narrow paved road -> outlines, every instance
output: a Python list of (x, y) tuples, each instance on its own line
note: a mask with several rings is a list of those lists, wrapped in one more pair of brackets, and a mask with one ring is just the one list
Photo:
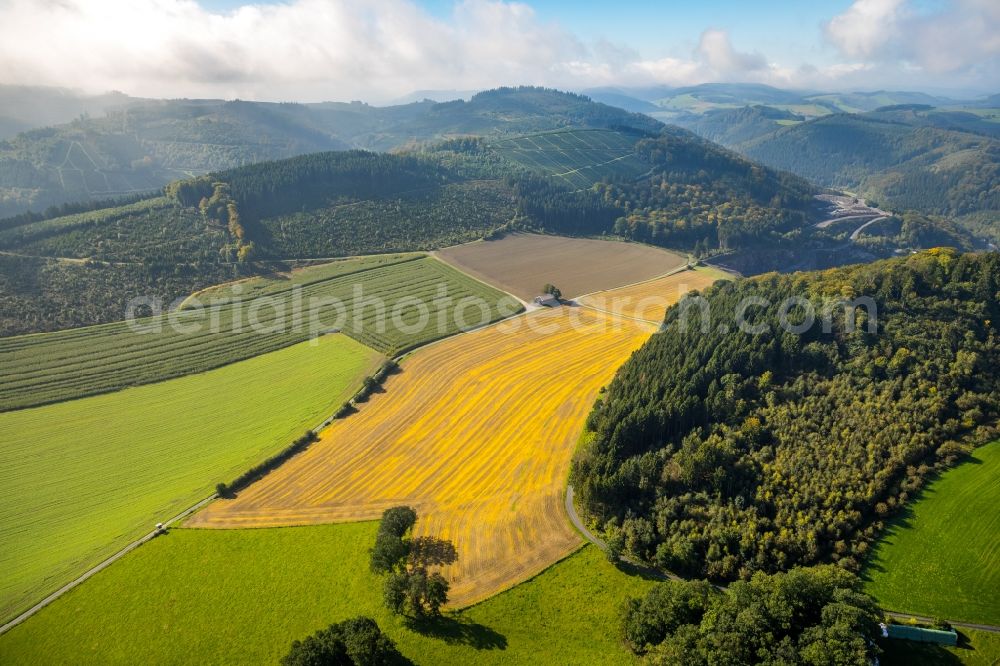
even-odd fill
[(856, 229), (850, 236), (850, 240), (853, 241), (857, 240), (857, 239), (863, 230), (870, 225), (883, 220), (888, 219), (886, 216), (881, 216), (873, 219), (863, 224)]
[[(571, 522), (582, 535), (606, 554), (609, 548), (604, 541), (594, 535), (583, 523), (576, 512), (574, 502), (574, 491), (572, 486), (568, 484), (565, 502), (565, 507)], [(623, 555), (618, 558), (629, 568), (645, 576), (661, 580), (670, 580), (679, 581), (683, 579), (676, 575), (646, 566)]]
[[(576, 511), (574, 503), (574, 488), (568, 484), (566, 494), (565, 507), (570, 520), (580, 533), (590, 542), (606, 553), (608, 549), (607, 544), (591, 532), (582, 522)], [(620, 560), (630, 567), (645, 575), (662, 580), (672, 580), (679, 581), (684, 579), (673, 574), (648, 567), (621, 555)], [(1000, 626), (985, 624), (971, 623), (945, 620), (954, 627), (971, 629), (994, 633), (1000, 633)], [(901, 618), (914, 618), (921, 622), (929, 623), (934, 620), (930, 617), (886, 609), (885, 613)], [(725, 586), (716, 586), (719, 590), (724, 590)]]

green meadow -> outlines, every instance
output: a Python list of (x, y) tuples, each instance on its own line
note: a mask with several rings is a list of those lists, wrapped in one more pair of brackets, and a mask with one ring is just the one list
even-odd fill
[(0, 617), (13, 615), (167, 519), (210, 494), (217, 482), (229, 480), (279, 450), (330, 414), (360, 387), (363, 377), (377, 367), (383, 356), (342, 334), (328, 336), (200, 374), (73, 401), (0, 414), (0, 610)]
[[(125, 322), (0, 339), (0, 410), (18, 409), (112, 391), (204, 371), (289, 346), (308, 339), (316, 333), (334, 328), (389, 356), (458, 331), (464, 326), (499, 319), (522, 309), (513, 299), (431, 257), (415, 254), (355, 258), (303, 269), (288, 275), (259, 278), (207, 290), (197, 298), (200, 308), (188, 297), (185, 309), (137, 321), (141, 330), (134, 330)], [(420, 303), (427, 311), (426, 325), (421, 326)]]
[(627, 664), (635, 662), (616, 639), (617, 608), (626, 596), (642, 594), (651, 583), (621, 573), (593, 546), (586, 547), (527, 582), (486, 601), (417, 630), (382, 608), (380, 579), (369, 572), (368, 550), (374, 540), (376, 522), (274, 529), (230, 530), (175, 529), (143, 546), (0, 638), (0, 662), (7, 664), (63, 663), (84, 664), (275, 664), (293, 642), (337, 620), (361, 614), (373, 617), (407, 657), (417, 664)]
[(967, 461), (947, 471), (927, 486), (901, 517), (891, 523), (874, 550), (863, 573), (868, 591), (887, 609), (939, 617), (951, 620), (1000, 625), (1000, 510), (1000, 442), (994, 442), (976, 449)]

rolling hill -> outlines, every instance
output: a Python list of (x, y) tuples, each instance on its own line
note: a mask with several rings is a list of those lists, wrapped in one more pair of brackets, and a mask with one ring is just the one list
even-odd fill
[(752, 106), (767, 106), (808, 118), (813, 118), (835, 113), (861, 113), (892, 105), (969, 106), (988, 105), (988, 101), (960, 101), (919, 92), (881, 90), (877, 91), (833, 92), (786, 89), (755, 83), (706, 83), (698, 85), (678, 87), (660, 86), (631, 88), (627, 87), (607, 87), (590, 89), (583, 91), (596, 100), (650, 115), (664, 122), (675, 123), (688, 128), (706, 114)]
[(897, 210), (912, 209), (927, 213), (953, 217), (973, 231), (995, 240), (1000, 239), (1000, 141), (985, 134), (939, 128), (943, 115), (893, 109), (864, 115), (837, 114), (777, 129), (733, 146), (750, 158), (778, 169), (788, 170), (824, 186), (848, 189)]
[(778, 108), (762, 105), (756, 105), (730, 109), (719, 109), (708, 111), (701, 115), (677, 122), (688, 129), (705, 138), (731, 148), (738, 150), (740, 145), (757, 138), (775, 132), (780, 126), (795, 124), (803, 121), (805, 117)]
[[(487, 137), (463, 137), (393, 153), (354, 151), (326, 152), (255, 164), (172, 182), (162, 194), (120, 205), (62, 215), (23, 215), (0, 222), (0, 330), (8, 335), (120, 320), (128, 300), (137, 295), (155, 296), (165, 304), (213, 284), (286, 267), (287, 262), (352, 255), (433, 249), (525, 228), (574, 235), (613, 234), (665, 246), (718, 248), (721, 237), (728, 248), (775, 242), (809, 223), (814, 189), (802, 180), (762, 168), (691, 133), (592, 103), (581, 97), (536, 89), (484, 92), (468, 102), (454, 102), (440, 113), (463, 119), (465, 130), (489, 126), (497, 132)], [(520, 120), (488, 123), (489, 114), (510, 114), (521, 108)], [(593, 129), (550, 128), (571, 121), (608, 127)], [(551, 131), (508, 136), (516, 128), (547, 126)]]
[[(154, 190), (175, 179), (242, 165), (320, 151), (360, 148), (383, 151), (453, 136), (518, 134), (569, 127), (633, 127), (655, 131), (656, 121), (578, 96), (540, 88), (515, 88), (481, 92), (467, 101), (460, 99), (439, 104), (428, 100), (390, 107), (375, 107), (360, 103), (293, 104), (212, 100), (138, 100), (126, 98), (115, 104), (92, 105), (92, 117), (82, 116), (61, 126), (34, 128), (0, 142), (0, 217), (83, 200), (101, 200)], [(96, 114), (97, 108), (107, 108), (107, 114)]]
[(52, 87), (0, 84), (0, 140), (10, 138), (21, 132), (45, 126), (64, 124), (81, 117), (102, 116), (108, 111), (141, 101), (119, 92), (93, 95), (69, 89)]

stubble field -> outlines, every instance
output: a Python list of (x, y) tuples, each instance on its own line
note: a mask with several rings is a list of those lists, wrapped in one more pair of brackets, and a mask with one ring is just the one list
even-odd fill
[(660, 278), (617, 289), (593, 293), (581, 299), (579, 304), (621, 316), (634, 318), (656, 323), (662, 322), (667, 308), (680, 300), (682, 296), (691, 291), (706, 289), (719, 279), (726, 279), (729, 275), (716, 269), (700, 267), (692, 270), (685, 270)]
[(565, 477), (576, 440), (600, 387), (607, 383), (621, 364), (650, 334), (652, 327), (579, 307), (535, 312), (419, 350), (402, 363), (402, 372), (387, 381), (384, 394), (376, 394), (360, 412), (325, 429), (318, 443), (231, 500), (216, 501), (189, 520), (188, 526), (226, 528), (278, 526), (372, 519), (392, 505), (409, 504), (419, 512), (417, 534), (453, 540), (459, 559), (443, 571), (452, 583), (452, 605), (466, 606), (530, 577), (575, 549), (581, 541), (567, 520), (563, 507)]

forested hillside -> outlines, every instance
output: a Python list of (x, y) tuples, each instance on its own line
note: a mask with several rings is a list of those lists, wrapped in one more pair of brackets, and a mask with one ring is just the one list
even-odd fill
[(865, 117), (882, 121), (903, 123), (916, 127), (931, 127), (942, 129), (975, 133), (1000, 139), (1000, 123), (972, 111), (939, 109), (928, 105), (914, 104), (899, 104), (882, 107), (866, 114)]
[[(616, 546), (645, 561), (678, 573), (728, 580), (827, 560), (855, 570), (888, 518), (911, 498), (938, 466), (952, 463), (971, 447), (995, 436), (1000, 407), (1000, 384), (992, 371), (1000, 362), (996, 323), (1000, 318), (1000, 254), (961, 255), (949, 250), (931, 250), (906, 258), (815, 273), (765, 276), (715, 285), (704, 296), (711, 313), (710, 325), (701, 328), (699, 296), (689, 297), (667, 312), (664, 332), (655, 336), (625, 364), (590, 415), (588, 443), (575, 460), (571, 477), (583, 509)], [(780, 325), (782, 301), (798, 297), (814, 304), (816, 322), (797, 335)], [(835, 306), (829, 333), (822, 326), (823, 304), (870, 296), (877, 308)], [(792, 302), (787, 321), (794, 326), (808, 319), (804, 301)], [(736, 327), (741, 306), (752, 334)]]
[(362, 103), (287, 104), (210, 100), (137, 100), (126, 98), (103, 114), (84, 115), (65, 125), (32, 129), (0, 143), (0, 217), (86, 199), (100, 199), (153, 190), (172, 180), (251, 163), (322, 151), (352, 148), (387, 150), (460, 135), (505, 135), (572, 127), (636, 127), (655, 132), (659, 124), (650, 118), (594, 102), (582, 96), (537, 88), (507, 88), (479, 93), (470, 100), (441, 103), (426, 101), (391, 107), (375, 107)]
[(767, 106), (758, 105), (742, 107), (737, 109), (723, 109), (710, 111), (681, 123), (682, 126), (705, 138), (725, 146), (733, 148), (758, 137), (775, 132), (781, 126), (802, 122), (805, 118), (790, 112)]
[(284, 268), (289, 260), (431, 248), (476, 239), (509, 222), (516, 215), (515, 195), (503, 180), (479, 181), (463, 177), (437, 160), (417, 155), (392, 155), (353, 151), (315, 154), (172, 183), (163, 195), (126, 205), (47, 219), (17, 218), (0, 225), (0, 332), (13, 334), (120, 320), (130, 298), (152, 296), (167, 304), (191, 292), (223, 281)]
[(760, 84), (744, 83), (706, 83), (697, 85), (679, 87), (659, 86), (632, 88), (595, 88), (584, 91), (595, 100), (647, 114), (661, 121), (691, 129), (709, 115), (763, 105), (773, 110), (809, 119), (837, 113), (864, 113), (892, 105), (967, 106), (990, 106), (990, 101), (960, 101), (918, 92), (878, 90), (880, 91), (829, 92), (782, 89)]
[[(0, 220), (1, 332), (8, 334), (119, 320), (130, 297), (154, 295), (167, 303), (212, 283), (273, 270), (276, 262), (388, 252), (427, 250), (521, 229), (590, 236), (611, 235), (709, 256), (721, 254), (745, 273), (798, 266), (824, 266), (888, 256), (899, 251), (944, 244), (967, 248), (972, 244), (946, 220), (906, 213), (869, 226), (861, 236), (845, 226), (814, 227), (824, 213), (813, 198), (817, 190), (802, 178), (763, 167), (687, 131), (592, 104), (581, 97), (535, 89), (486, 92), (460, 104), (479, 111), (462, 117), (483, 119), (484, 108), (503, 114), (512, 104), (523, 111), (523, 124), (578, 122), (613, 125), (602, 129), (560, 129), (508, 138), (504, 132), (483, 137), (460, 137), (388, 154), (355, 150), (318, 153), (259, 163), (173, 181), (157, 196), (135, 197), (118, 205), (84, 203)], [(614, 124), (638, 119), (634, 126)], [(545, 113), (555, 103), (554, 116)]]
[(119, 92), (113, 92), (95, 95), (58, 87), (0, 84), (0, 140), (12, 137), (21, 132), (40, 127), (66, 123), (80, 117), (101, 116), (107, 111), (140, 101)]
[(705, 252), (711, 249), (732, 250), (760, 244), (781, 242), (808, 224), (814, 188), (800, 178), (761, 167), (685, 130), (668, 127), (658, 136), (644, 139), (636, 144), (636, 153), (652, 167), (648, 178), (630, 183), (614, 182), (596, 185), (596, 189), (606, 201), (614, 202), (627, 213), (615, 221), (614, 232), (629, 238), (673, 247), (690, 248)]
[(833, 115), (786, 127), (733, 146), (752, 159), (776, 168), (790, 171), (824, 186), (849, 189), (896, 210), (912, 209), (927, 213), (954, 217), (975, 231), (996, 239), (1000, 238), (1000, 141), (984, 134), (942, 129), (930, 123), (942, 123), (917, 114), (920, 124), (901, 123), (903, 112), (891, 110), (870, 115)]

